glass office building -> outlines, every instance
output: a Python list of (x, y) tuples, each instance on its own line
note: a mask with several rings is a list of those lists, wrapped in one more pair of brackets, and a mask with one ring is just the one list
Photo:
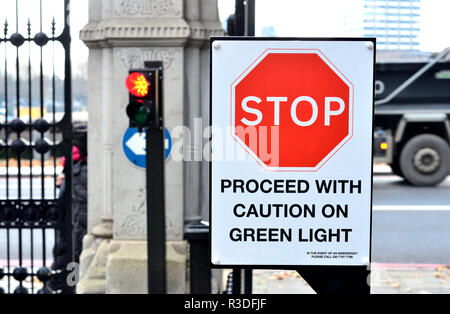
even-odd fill
[(364, 0), (364, 13), (363, 28), (364, 36), (377, 38), (377, 48), (383, 50), (406, 50), (413, 51), (419, 49), (419, 41), (418, 37), (420, 29), (420, 0)]

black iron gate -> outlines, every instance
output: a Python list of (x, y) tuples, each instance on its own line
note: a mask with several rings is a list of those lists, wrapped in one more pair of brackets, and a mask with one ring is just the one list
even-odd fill
[[(72, 293), (75, 287), (67, 278), (73, 268), (67, 266), (73, 259), (72, 212), (72, 139), (71, 82), (69, 8), (69, 0), (61, 0), (61, 15), (46, 21), (46, 5), (54, 5), (54, 1), (41, 0), (26, 4), (19, 0), (15, 1), (15, 15), (4, 22), (3, 34), (0, 38), (0, 48), (4, 53), (4, 62), (0, 61), (0, 242), (0, 293)], [(20, 15), (25, 5), (37, 5), (36, 9), (26, 21), (26, 25), (20, 25), (23, 19)], [(57, 177), (65, 171), (64, 193), (57, 186)], [(54, 259), (53, 249), (58, 245), (64, 252)], [(64, 167), (60, 162), (65, 157)], [(2, 3), (2, 11), (7, 5)], [(16, 21), (10, 24), (8, 20)]]

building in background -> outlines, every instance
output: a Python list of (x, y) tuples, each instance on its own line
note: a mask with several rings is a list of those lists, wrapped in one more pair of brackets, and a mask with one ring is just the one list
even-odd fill
[(416, 51), (419, 49), (420, 15), (420, 0), (364, 0), (364, 13), (363, 28), (364, 36), (377, 38), (377, 47), (379, 50)]
[(266, 37), (276, 37), (277, 35), (276, 31), (274, 26), (266, 26), (261, 29), (261, 36)]

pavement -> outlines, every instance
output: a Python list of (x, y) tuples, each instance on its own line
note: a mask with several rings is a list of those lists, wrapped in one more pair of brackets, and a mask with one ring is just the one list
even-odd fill
[[(450, 266), (440, 265), (389, 264), (375, 264), (372, 265), (371, 282), (371, 294), (450, 294)], [(297, 272), (293, 271), (261, 270), (253, 270), (253, 294), (316, 294), (302, 277), (300, 277)]]

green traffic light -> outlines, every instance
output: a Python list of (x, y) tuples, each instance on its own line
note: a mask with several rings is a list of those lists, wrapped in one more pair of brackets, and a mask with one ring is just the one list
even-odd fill
[(148, 112), (146, 107), (145, 106), (141, 106), (137, 108), (134, 115), (134, 120), (139, 124), (145, 124), (148, 120)]

